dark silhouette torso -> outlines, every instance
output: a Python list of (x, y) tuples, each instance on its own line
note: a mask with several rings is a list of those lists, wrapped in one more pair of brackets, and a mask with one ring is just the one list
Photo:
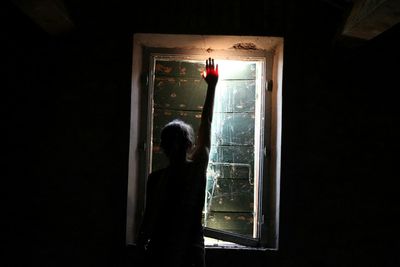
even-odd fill
[(181, 260), (187, 254), (195, 248), (204, 249), (204, 242), (202, 222), (202, 213), (204, 204), (206, 180), (206, 170), (208, 159), (191, 161), (176, 165), (172, 165), (164, 169), (159, 170), (149, 175), (148, 184), (148, 202), (146, 205), (147, 218), (151, 241), (150, 248), (152, 254), (173, 262)]

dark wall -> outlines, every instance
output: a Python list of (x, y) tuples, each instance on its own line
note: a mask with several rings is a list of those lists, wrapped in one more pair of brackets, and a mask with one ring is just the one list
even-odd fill
[(399, 60), (399, 26), (362, 46), (344, 47), (332, 42), (346, 10), (327, 1), (314, 1), (307, 4), (291, 2), (259, 2), (249, 5), (241, 1), (233, 1), (229, 7), (224, 4), (214, 4), (210, 11), (203, 5), (190, 5), (183, 1), (174, 1), (154, 10), (148, 2), (139, 10), (132, 5), (117, 9), (117, 4), (99, 4), (95, 7), (75, 1), (68, 1), (76, 29), (70, 33), (60, 36), (49, 36), (10, 4), (3, 13), (9, 24), (3, 36), (6, 47), (4, 52), (6, 91), (4, 110), (7, 138), (6, 176), (11, 183), (8, 192), (6, 231), (14, 234), (7, 239), (12, 259), (6, 266), (131, 266), (138, 260), (134, 248), (125, 248), (125, 217), (128, 165), (131, 61), (133, 32), (146, 32), (197, 34), (273, 35), (285, 37), (283, 100), (282, 178), (281, 200), (280, 250), (273, 252), (211, 250), (207, 252), (207, 266), (369, 266), (399, 266), (397, 227), (398, 223), (394, 215), (398, 212), (396, 191), (398, 138), (397, 126), (399, 110), (396, 95)]
[(9, 238), (14, 253), (8, 266), (112, 266), (124, 251), (126, 199), (128, 167), (130, 112), (130, 94), (132, 47), (130, 39), (123, 37), (76, 32), (63, 36), (55, 37), (49, 36), (11, 6), (6, 14), (14, 25), (5, 39), (7, 46), (5, 55), (7, 92), (5, 115), (7, 123), (6, 129), (11, 160), (8, 164), (10, 181), (13, 185), (9, 200), (12, 207), (9, 211), (19, 222), (10, 222), (8, 227), (18, 234)]

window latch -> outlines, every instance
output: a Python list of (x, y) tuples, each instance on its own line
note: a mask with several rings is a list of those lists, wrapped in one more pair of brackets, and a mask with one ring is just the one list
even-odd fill
[(266, 90), (272, 92), (273, 85), (273, 81), (271, 80), (267, 80), (266, 83), (266, 87), (265, 85)]

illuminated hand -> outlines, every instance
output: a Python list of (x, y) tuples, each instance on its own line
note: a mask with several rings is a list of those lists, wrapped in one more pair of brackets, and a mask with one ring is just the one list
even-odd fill
[(209, 86), (216, 86), (216, 83), (217, 85), (219, 75), (218, 74), (218, 63), (215, 67), (214, 63), (214, 59), (210, 58), (207, 60), (206, 61), (206, 70), (207, 71), (203, 72), (202, 76)]

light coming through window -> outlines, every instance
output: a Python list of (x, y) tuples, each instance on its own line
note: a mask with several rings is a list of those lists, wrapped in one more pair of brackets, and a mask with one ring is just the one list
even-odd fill
[[(258, 191), (262, 157), (261, 153), (263, 130), (263, 109), (261, 105), (262, 93), (262, 71), (265, 65), (262, 60), (217, 60), (220, 70), (220, 76), (216, 91), (212, 129), (212, 144), (208, 169), (205, 205), (203, 216), (203, 225), (209, 228), (247, 236), (251, 238), (257, 238), (259, 233), (259, 195)], [(167, 160), (160, 148), (160, 133), (163, 126), (170, 121), (178, 118), (192, 125), (196, 133), (200, 124), (202, 105), (204, 101), (206, 90), (206, 83), (202, 81), (201, 74), (204, 69), (204, 61), (190, 60), (172, 56), (154, 56), (151, 62), (150, 71), (153, 75), (150, 84), (152, 90), (150, 102), (152, 114), (149, 127), (152, 131), (150, 143), (151, 172), (167, 166)]]

